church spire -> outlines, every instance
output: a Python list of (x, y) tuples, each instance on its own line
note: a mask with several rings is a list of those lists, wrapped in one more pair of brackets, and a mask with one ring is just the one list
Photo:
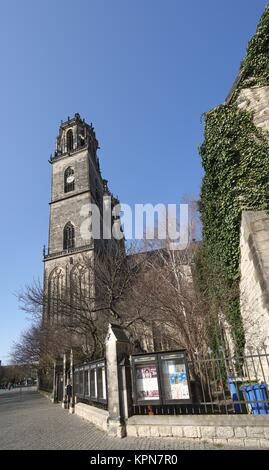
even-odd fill
[(59, 133), (56, 140), (56, 146), (54, 156), (52, 160), (61, 158), (61, 157), (86, 148), (89, 150), (93, 158), (97, 161), (97, 150), (99, 147), (99, 145), (92, 122), (90, 125), (86, 123), (84, 119), (82, 120), (79, 113), (75, 113), (73, 118), (68, 117), (67, 121), (64, 122), (62, 121), (60, 126)]

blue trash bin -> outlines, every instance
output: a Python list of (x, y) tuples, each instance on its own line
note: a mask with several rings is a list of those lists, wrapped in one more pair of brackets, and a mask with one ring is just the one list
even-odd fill
[(253, 405), (255, 405), (254, 401), (252, 400), (255, 400), (254, 392), (253, 391), (251, 383), (240, 387), (240, 391), (243, 392), (244, 398), (246, 402), (247, 407), (250, 413), (253, 413)]
[(255, 415), (262, 414), (269, 414), (269, 407), (267, 403), (257, 403), (257, 401), (268, 400), (268, 394), (267, 392), (268, 388), (267, 384), (254, 384), (248, 384), (239, 388), (244, 393), (245, 399), (250, 412)]
[[(268, 400), (268, 388), (267, 384), (254, 384), (253, 386), (253, 390), (255, 398), (257, 401), (261, 400), (265, 401)], [(253, 413), (254, 414), (269, 414), (269, 407), (268, 403), (256, 403), (255, 405), (255, 409)]]
[[(240, 388), (240, 385), (243, 381), (239, 379), (234, 377), (228, 377), (227, 382), (229, 386), (230, 393), (233, 401), (244, 401), (244, 396)], [(244, 413), (245, 409), (245, 405), (237, 403), (233, 405), (235, 413)]]

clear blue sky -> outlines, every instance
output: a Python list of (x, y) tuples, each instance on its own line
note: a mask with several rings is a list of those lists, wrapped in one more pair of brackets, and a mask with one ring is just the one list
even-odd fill
[(50, 184), (50, 166), (47, 159), (52, 151), (60, 120), (79, 112), (87, 121), (93, 122), (101, 147), (99, 152), (103, 177), (107, 178), (113, 191), (124, 203), (179, 202), (182, 195), (199, 193), (202, 174), (197, 148), (202, 139), (201, 114), (224, 100), (236, 75), (248, 41), (255, 31), (258, 20), (267, 4), (266, 0), (90, 0), (16, 0), (2, 0), (0, 19), (0, 47), (1, 69), (0, 77), (1, 181), (1, 229), (0, 308), (0, 359), (7, 362), (11, 344), (28, 325), (24, 314), (19, 311), (14, 293), (35, 278), (43, 278), (42, 246), (47, 243)]

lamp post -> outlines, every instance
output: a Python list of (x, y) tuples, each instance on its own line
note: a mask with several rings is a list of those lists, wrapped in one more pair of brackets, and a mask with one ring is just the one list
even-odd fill
[(66, 406), (66, 355), (64, 352), (63, 357), (63, 398), (62, 407), (65, 408)]
[(53, 390), (52, 399), (53, 403), (56, 403), (57, 401), (57, 385), (56, 368), (56, 360), (54, 360), (54, 364), (53, 377)]
[(73, 349), (71, 349), (70, 354), (70, 383), (72, 388), (72, 392), (69, 411), (72, 414), (74, 414), (75, 410), (75, 403), (74, 396), (75, 398), (74, 391), (74, 362), (73, 353)]

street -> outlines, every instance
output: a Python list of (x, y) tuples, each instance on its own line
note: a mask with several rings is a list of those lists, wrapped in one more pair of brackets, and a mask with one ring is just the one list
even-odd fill
[(118, 439), (109, 437), (102, 431), (75, 415), (71, 415), (58, 404), (53, 404), (46, 398), (42, 396), (33, 388), (21, 390), (17, 389), (8, 391), (0, 390), (0, 449), (19, 449), (28, 450), (53, 449), (62, 450), (66, 449), (97, 450), (178, 450), (201, 449), (218, 449), (205, 443), (194, 443), (190, 441), (176, 440), (169, 438), (131, 438)]

